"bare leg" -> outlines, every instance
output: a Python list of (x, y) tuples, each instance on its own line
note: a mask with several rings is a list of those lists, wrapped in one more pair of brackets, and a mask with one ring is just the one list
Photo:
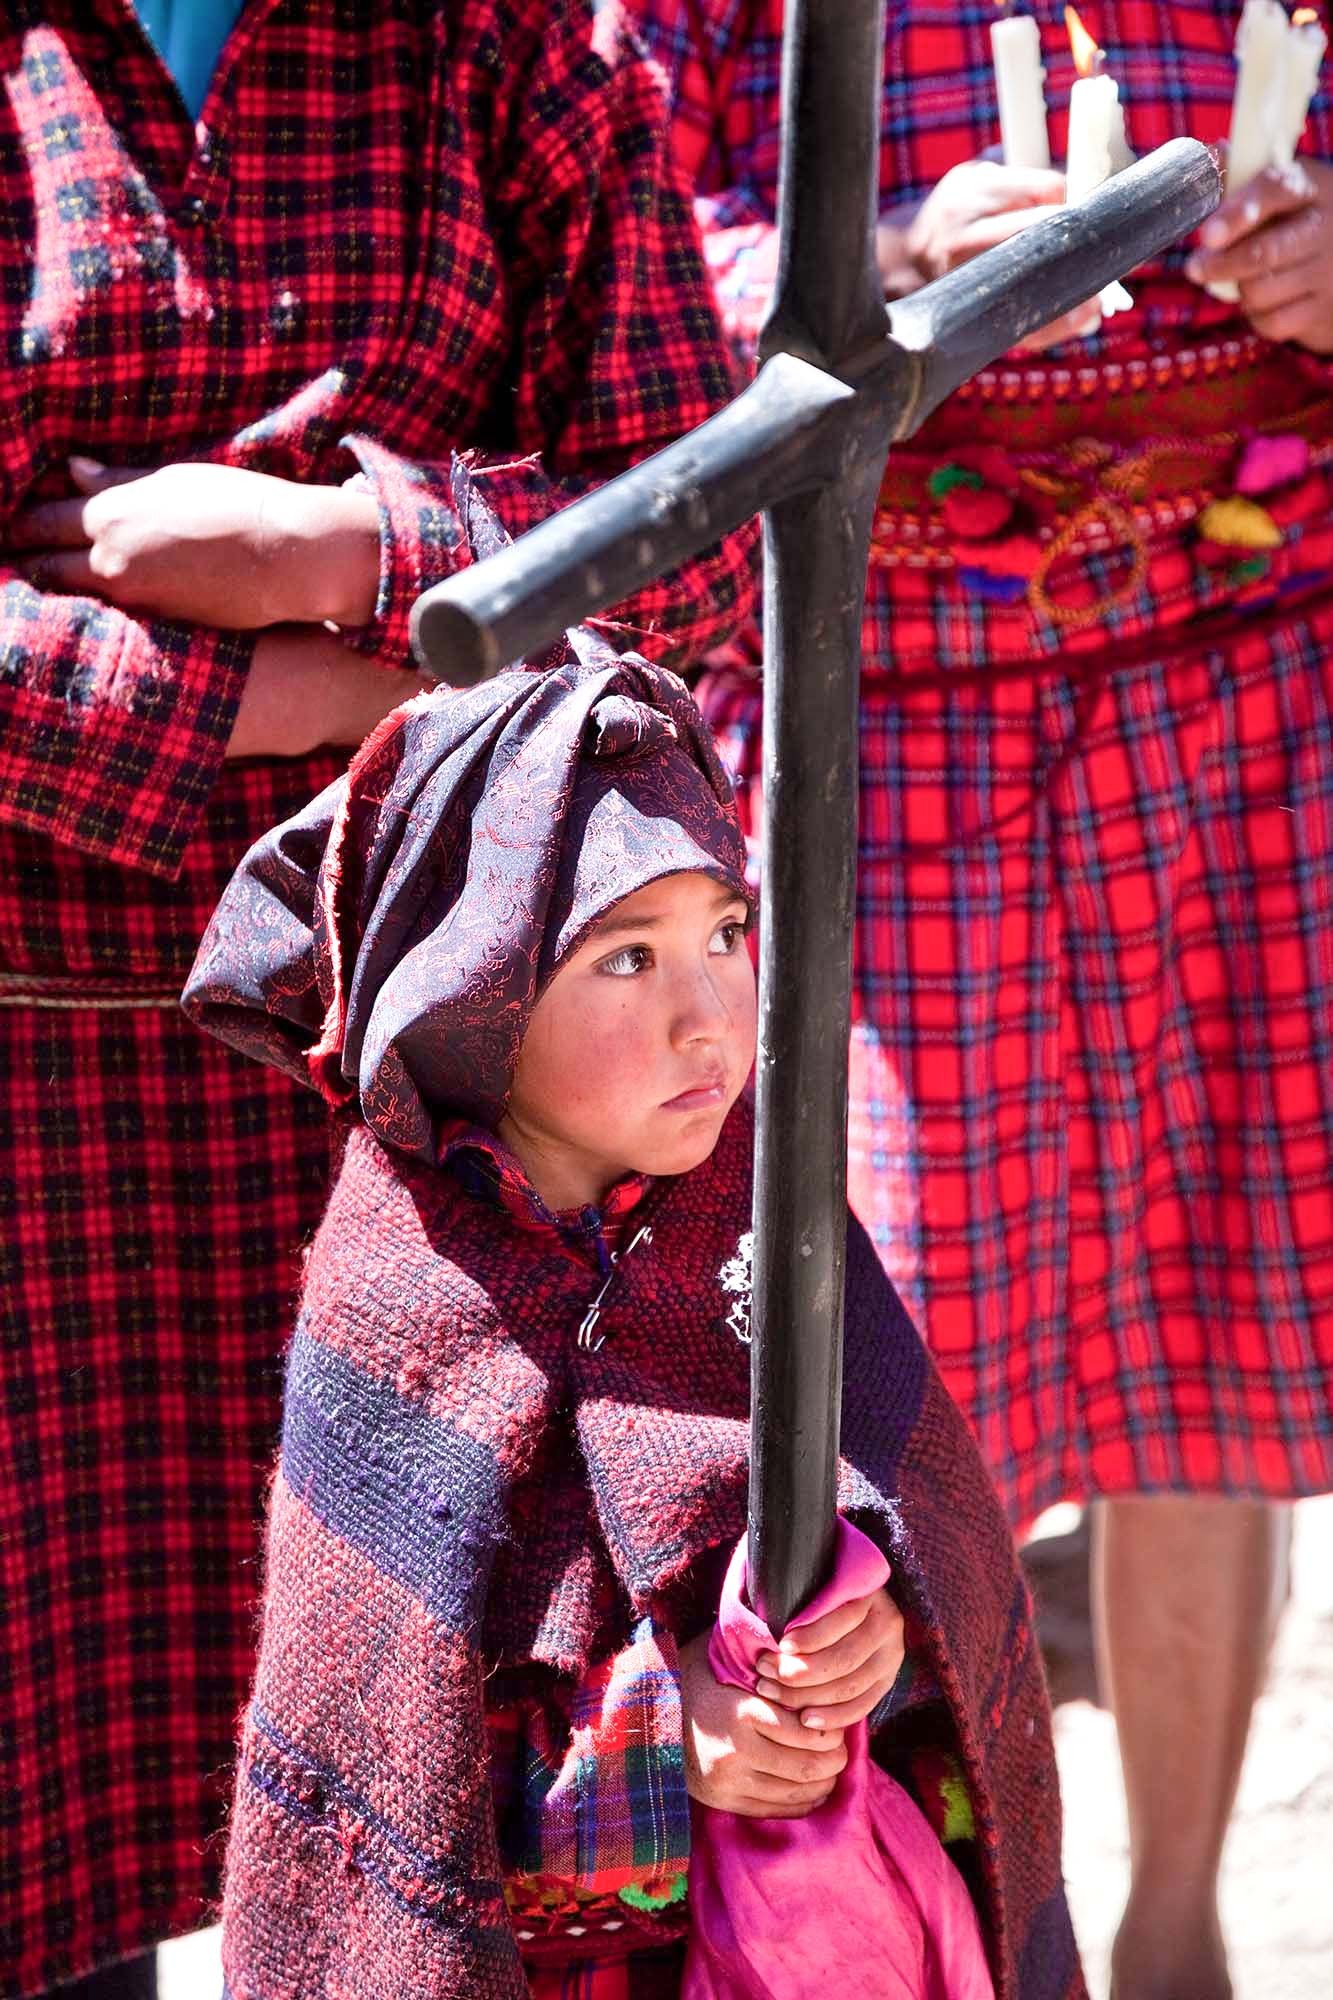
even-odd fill
[(1094, 1618), (1102, 1683), (1116, 1718), (1128, 1809), (1131, 1850), (1131, 1893), (1113, 1951), (1112, 2000), (1231, 2000), (1217, 1905), (1217, 1879), (1222, 1847), (1241, 1770), (1249, 1724), (1286, 1590), (1291, 1507), (1262, 1502), (1146, 1496), (1098, 1502), (1093, 1516)]

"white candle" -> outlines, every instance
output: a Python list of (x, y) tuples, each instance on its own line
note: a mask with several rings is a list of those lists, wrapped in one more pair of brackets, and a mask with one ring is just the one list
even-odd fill
[(1113, 78), (1104, 73), (1077, 79), (1071, 89), (1066, 174), (1066, 200), (1070, 205), (1083, 200), (1113, 175), (1117, 155), (1123, 157), (1127, 150), (1118, 86)]
[[(1299, 146), (1328, 42), (1316, 16), (1303, 10), (1290, 22), (1279, 0), (1246, 0), (1235, 40), (1237, 68), (1227, 166), (1227, 191), (1238, 191), (1268, 167), (1291, 165)], [(1235, 303), (1241, 295), (1234, 281), (1220, 280), (1207, 287), (1214, 298)]]
[(1230, 192), (1241, 188), (1274, 162), (1274, 144), (1285, 103), (1289, 21), (1280, 0), (1245, 0), (1235, 42), (1237, 72), (1228, 153), (1227, 184)]
[(1318, 88), (1321, 69), (1327, 46), (1327, 36), (1314, 13), (1298, 12), (1293, 18), (1288, 32), (1282, 94), (1282, 107), (1277, 124), (1274, 165), (1289, 166), (1295, 158), (1307, 122), (1310, 104)]
[(1038, 25), (1033, 16), (1005, 14), (991, 24), (990, 37), (998, 102), (1004, 163), (1010, 166), (1031, 169), (1047, 169), (1051, 166)]
[[(1082, 202), (1131, 159), (1117, 82), (1102, 69), (1102, 52), (1098, 49), (1073, 8), (1067, 6), (1065, 17), (1080, 74), (1071, 89), (1066, 166), (1066, 203)], [(1103, 288), (1098, 302), (1105, 317), (1131, 307), (1132, 299), (1118, 282)]]

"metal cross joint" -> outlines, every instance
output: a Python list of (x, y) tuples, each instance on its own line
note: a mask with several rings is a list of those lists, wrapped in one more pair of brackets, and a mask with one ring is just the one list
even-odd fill
[[(861, 619), (872, 516), (890, 445), (911, 435), (951, 392), (1018, 342), (1195, 229), (1221, 199), (1217, 156), (1192, 140), (1175, 140), (1005, 244), (886, 309), (875, 257), (883, 0), (787, 0), (778, 272), (756, 380), (725, 409), (690, 434), (419, 599), (412, 622), (420, 664), (439, 680), (465, 686), (546, 648), (569, 626), (625, 597), (763, 510), (765, 553), (764, 780), (767, 816), (757, 1069), (749, 1576), (756, 1608), (780, 1632), (825, 1579), (833, 1549), (841, 1392), (847, 1103)], [(599, 1301), (583, 1324), (590, 1344)]]

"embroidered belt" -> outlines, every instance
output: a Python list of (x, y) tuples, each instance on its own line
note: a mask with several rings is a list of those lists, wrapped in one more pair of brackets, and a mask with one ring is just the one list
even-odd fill
[[(954, 412), (928, 427), (917, 447), (897, 450), (888, 461), (872, 531), (871, 566), (957, 572), (967, 593), (1003, 606), (1026, 603), (1051, 625), (1069, 631), (1093, 624), (1143, 589), (1150, 548), (1181, 542), (1239, 586), (1261, 577), (1282, 542), (1333, 511), (1333, 396), (1298, 368), (1275, 369), (1271, 352), (1237, 340), (1227, 368), (1200, 384), (1192, 375), (1222, 348), (1078, 369), (1048, 367), (995, 374), (1018, 385), (1012, 401)], [(1056, 567), (1121, 554), (1126, 562), (1116, 586), (1068, 605), (1052, 600), (1046, 585)], [(1070, 401), (1069, 384), (1077, 382), (1083, 392)]]
[(148, 986), (125, 979), (108, 980), (92, 975), (47, 976), (22, 972), (0, 972), (0, 1007), (6, 1007), (70, 1011), (87, 1010), (117, 1011), (179, 1008), (180, 987)]
[(972, 431), (978, 420), (977, 405), (998, 404), (1014, 415), (1024, 405), (1040, 407), (1044, 421), (1066, 408), (1073, 417), (1090, 403), (1152, 398), (1141, 405), (1142, 421), (1152, 424), (1180, 422), (1198, 428), (1200, 407), (1206, 407), (1212, 423), (1216, 406), (1230, 402), (1253, 413), (1256, 381), (1276, 386), (1285, 408), (1313, 400), (1322, 373), (1292, 369), (1289, 357), (1252, 332), (1213, 341), (1119, 358), (1109, 355), (1073, 364), (1036, 356), (983, 370), (955, 391), (942, 412), (945, 424), (956, 411), (961, 431)]

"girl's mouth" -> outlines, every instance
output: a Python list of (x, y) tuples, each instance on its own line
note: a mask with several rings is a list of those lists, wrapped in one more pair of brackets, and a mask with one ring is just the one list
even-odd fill
[(704, 1085), (692, 1087), (667, 1101), (662, 1108), (679, 1112), (692, 1112), (713, 1107), (724, 1102), (726, 1094), (725, 1079), (720, 1077)]

